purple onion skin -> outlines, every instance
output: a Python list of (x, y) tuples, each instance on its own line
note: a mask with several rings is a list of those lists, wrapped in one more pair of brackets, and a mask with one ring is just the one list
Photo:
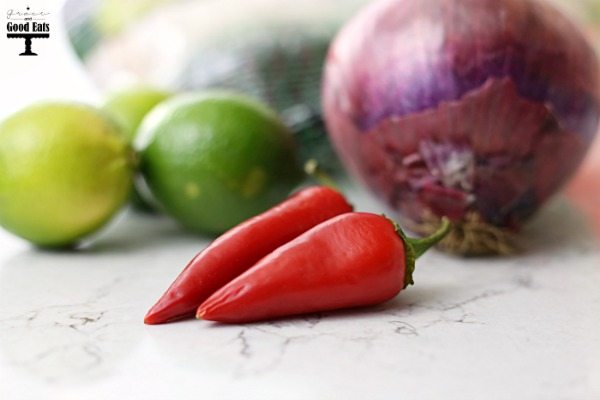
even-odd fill
[(458, 222), (475, 212), (485, 223), (514, 231), (571, 177), (581, 162), (598, 128), (599, 115), (598, 76), (599, 66), (593, 50), (573, 24), (551, 6), (532, 0), (384, 0), (370, 5), (349, 22), (332, 44), (327, 60), (323, 85), (324, 113), (331, 139), (348, 169), (409, 222), (420, 224), (429, 216), (447, 216)]

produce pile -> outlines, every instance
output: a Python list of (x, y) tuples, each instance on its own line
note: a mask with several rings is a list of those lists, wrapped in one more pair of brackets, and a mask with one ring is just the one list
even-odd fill
[(129, 89), (112, 95), (102, 109), (71, 103), (44, 103), (31, 106), (10, 117), (0, 125), (0, 158), (9, 168), (0, 169), (0, 188), (1, 192), (0, 223), (8, 230), (41, 247), (76, 247), (81, 240), (101, 227), (123, 206), (133, 188), (134, 176), (138, 177), (137, 190), (130, 195), (136, 207), (165, 212), (190, 231), (202, 234), (216, 235), (265, 210), (282, 200), (301, 182), (303, 172), (295, 153), (291, 133), (272, 110), (248, 97), (228, 92), (208, 92), (173, 95), (150, 89)]
[[(599, 65), (592, 47), (573, 23), (548, 3), (529, 0), (380, 0), (370, 4), (345, 24), (331, 44), (335, 5), (326, 6), (316, 19), (329, 20), (326, 30), (309, 30), (307, 35), (289, 35), (289, 28), (306, 28), (289, 9), (285, 21), (299, 24), (262, 28), (233, 42), (229, 33), (213, 48), (192, 29), (193, 56), (169, 79), (184, 78), (181, 86), (166, 85), (169, 90), (138, 86), (113, 92), (102, 107), (57, 102), (32, 105), (0, 123), (0, 226), (43, 248), (75, 248), (109, 221), (129, 199), (135, 208), (168, 214), (187, 230), (218, 238), (192, 260), (144, 318), (151, 325), (193, 317), (222, 322), (239, 323), (382, 303), (413, 283), (415, 260), (433, 245), (464, 256), (513, 253), (514, 234), (576, 172), (596, 134), (600, 117)], [(129, 39), (104, 42), (101, 37), (77, 49), (98, 78), (116, 85), (130, 61), (123, 53), (161, 21), (179, 21), (184, 28), (195, 17), (193, 11), (218, 9), (216, 1), (178, 2), (140, 0), (132, 10), (133, 15), (170, 3), (170, 11), (129, 26), (124, 22), (104, 35)], [(323, 115), (333, 145), (349, 173), (395, 210), (402, 224), (425, 239), (408, 238), (398, 224), (386, 216), (356, 212), (321, 166), (335, 172), (335, 157), (305, 143), (310, 131), (324, 137)], [(322, 186), (303, 187), (309, 175), (320, 179)], [(264, 12), (271, 0), (248, 2)], [(319, 38), (319, 45), (306, 47), (305, 38)], [(264, 37), (275, 34), (270, 46), (264, 46)], [(90, 17), (73, 25), (84, 29)], [(322, 86), (314, 80), (323, 73)]]

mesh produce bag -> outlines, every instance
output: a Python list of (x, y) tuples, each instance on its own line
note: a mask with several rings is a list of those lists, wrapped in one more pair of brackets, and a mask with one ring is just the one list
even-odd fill
[(76, 52), (83, 61), (93, 80), (103, 89), (109, 90), (136, 84), (150, 85), (177, 91), (216, 87), (242, 91), (266, 102), (276, 109), (295, 132), (303, 159), (316, 158), (325, 168), (335, 172), (340, 168), (327, 140), (320, 112), (320, 86), (322, 66), (330, 41), (343, 23), (369, 0), (340, 0), (334, 1), (296, 0), (138, 0), (123, 2), (112, 0), (68, 0), (63, 11), (69, 37)]

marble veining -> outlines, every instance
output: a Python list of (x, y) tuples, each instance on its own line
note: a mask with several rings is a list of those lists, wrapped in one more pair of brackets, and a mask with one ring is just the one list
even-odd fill
[[(141, 319), (149, 306), (185, 264), (206, 243), (180, 233), (168, 220), (127, 215), (104, 233), (90, 249), (79, 253), (45, 253), (14, 243), (14, 253), (0, 252), (0, 376), (0, 398), (109, 398), (111, 393), (120, 393), (126, 398), (197, 398), (198, 393), (219, 398), (290, 398), (394, 398), (400, 392), (407, 399), (479, 399), (600, 399), (600, 323), (596, 320), (600, 310), (600, 248), (598, 240), (589, 234), (575, 210), (560, 200), (537, 218), (525, 240), (528, 252), (506, 259), (462, 259), (435, 252), (425, 255), (416, 268), (415, 284), (390, 302), (374, 307), (317, 314), (244, 325), (222, 325), (194, 320), (160, 326), (144, 326)], [(353, 201), (363, 209), (378, 208), (355, 191)], [(549, 229), (560, 221), (561, 230)], [(134, 235), (144, 231), (144, 241)]]

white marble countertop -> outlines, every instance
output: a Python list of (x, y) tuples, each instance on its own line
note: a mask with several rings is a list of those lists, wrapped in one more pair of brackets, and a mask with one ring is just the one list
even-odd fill
[[(144, 313), (186, 263), (207, 241), (185, 235), (168, 219), (126, 213), (101, 235), (91, 250), (77, 253), (50, 253), (36, 250), (4, 233), (0, 234), (0, 399), (180, 399), (399, 399), (599, 399), (600, 391), (600, 252), (597, 240), (586, 228), (584, 219), (560, 198), (538, 216), (525, 234), (526, 254), (506, 259), (460, 259), (433, 251), (420, 260), (415, 278), (417, 284), (384, 305), (368, 309), (332, 313), (240, 326), (224, 326), (196, 320), (161, 326), (144, 326), (142, 320)], [(361, 192), (353, 191), (350, 198), (364, 211), (379, 208)]]

